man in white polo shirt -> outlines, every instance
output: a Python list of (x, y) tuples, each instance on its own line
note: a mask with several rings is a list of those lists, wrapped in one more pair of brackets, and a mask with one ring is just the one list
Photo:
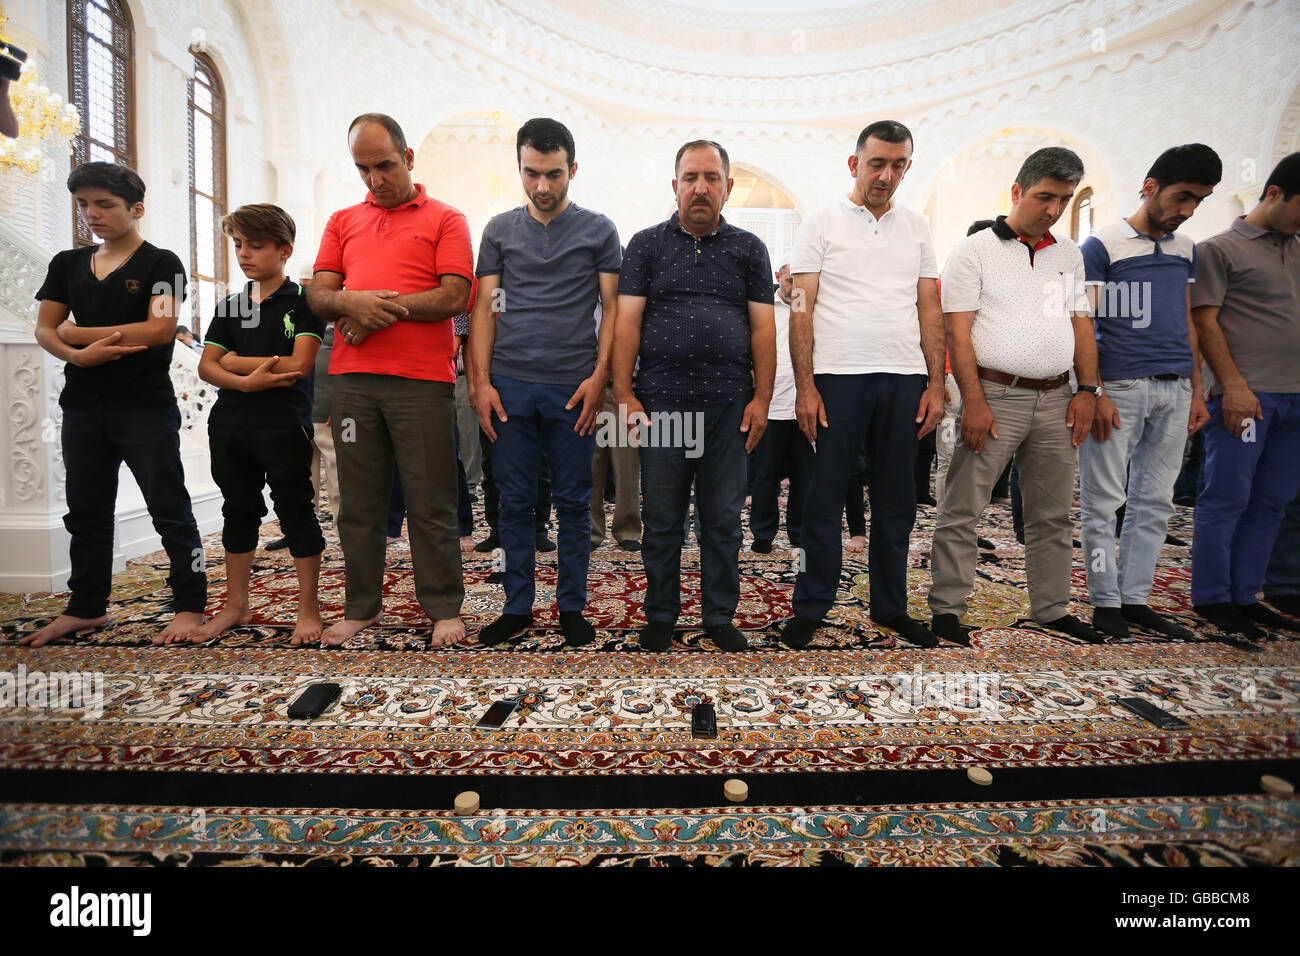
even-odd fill
[(871, 511), (869, 554), (871, 619), (917, 646), (934, 647), (938, 641), (928, 629), (907, 615), (906, 575), (910, 536), (916, 511), (914, 463), (918, 439), (936, 427), (944, 408), (944, 334), (937, 285), (938, 269), (929, 227), (920, 215), (890, 199), (911, 164), (913, 144), (909, 129), (894, 121), (879, 121), (864, 128), (847, 163), (855, 181), (850, 195), (814, 213), (800, 226), (790, 264), (795, 289), (791, 304), (790, 347), (797, 389), (796, 412), (799, 426), (816, 451), (800, 534), (807, 564), (796, 580), (793, 617), (780, 636), (791, 647), (805, 647), (834, 603), (842, 571), (841, 516), (854, 456), (865, 440)]
[[(1077, 154), (1062, 147), (1035, 150), (1024, 162), (1011, 189), (1012, 212), (958, 244), (949, 256), (941, 282), (951, 364), (963, 401), (960, 424), (962, 440), (954, 452), (932, 546), (930, 605), (934, 634), (959, 644), (970, 642), (960, 623), (973, 584), (977, 560), (976, 525), (1000, 473), (1014, 453), (1017, 464), (1025, 512), (1026, 566), (1032, 618), (1041, 625), (1098, 644), (1106, 639), (1068, 612), (1072, 550), (1071, 506), (1078, 450), (1099, 414), (1115, 424), (1115, 409), (1101, 394), (1095, 336), (1085, 289), (1085, 264), (1077, 246), (1067, 238), (1057, 239), (1049, 231), (1068, 206), (1085, 169)], [(1080, 391), (1071, 395), (1068, 373), (1074, 366)]]

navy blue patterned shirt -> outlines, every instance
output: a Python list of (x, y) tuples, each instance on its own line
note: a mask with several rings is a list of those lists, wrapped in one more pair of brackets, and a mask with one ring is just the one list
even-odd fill
[(755, 234), (722, 221), (716, 231), (698, 238), (681, 228), (676, 211), (666, 222), (637, 232), (629, 242), (620, 273), (618, 294), (647, 298), (642, 324), (636, 392), (642, 402), (689, 405), (746, 401), (753, 391), (748, 302), (770, 305), (775, 290), (767, 248)]

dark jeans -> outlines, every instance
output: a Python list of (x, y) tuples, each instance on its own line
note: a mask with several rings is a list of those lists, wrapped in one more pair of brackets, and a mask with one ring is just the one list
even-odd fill
[[(663, 419), (651, 430), (651, 439), (674, 447), (641, 447), (643, 527), (642, 555), (647, 581), (645, 612), (648, 621), (675, 625), (681, 610), (680, 560), (684, 525), (694, 481), (696, 505), (701, 531), (701, 598), (703, 622), (706, 627), (731, 623), (739, 600), (738, 558), (741, 541), (741, 518), (746, 487), (745, 435), (739, 429), (747, 400), (693, 407), (646, 405), (650, 416), (677, 413), (670, 427)], [(668, 440), (670, 430), (682, 435), (680, 426), (687, 423), (695, 444)]]
[(779, 493), (781, 480), (788, 475), (790, 480), (786, 512), (786, 529), (792, 547), (799, 547), (805, 493), (813, 462), (813, 452), (795, 420), (769, 420), (766, 430), (751, 456), (756, 462), (750, 519), (750, 527), (755, 541), (770, 541), (775, 538), (779, 525)]
[(906, 575), (910, 536), (916, 515), (915, 462), (917, 442), (916, 410), (926, 383), (926, 376), (879, 373), (855, 375), (815, 375), (815, 384), (821, 396), (829, 426), (819, 431), (812, 477), (806, 498), (801, 536), (807, 564), (796, 580), (793, 604), (795, 615), (821, 621), (835, 601), (842, 568), (841, 516), (854, 456), (865, 439), (867, 481), (872, 515), (869, 544), (870, 614), (877, 622), (889, 621), (907, 612)]
[(288, 541), (291, 555), (297, 559), (321, 554), (325, 545), (314, 506), (315, 496), (311, 479), (312, 437), (307, 425), (260, 429), (231, 428), (209, 425), (209, 438), (212, 477), (223, 494), (223, 547), (229, 554), (244, 554), (256, 550), (260, 525), (267, 512), (262, 488), (269, 486), (282, 534)]
[[(478, 434), (480, 443), (482, 480), (480, 485), (484, 498), (484, 514), (491, 538), (499, 539), (499, 509), (500, 493), (494, 476), (491, 458), (493, 445), (480, 427)], [(544, 451), (540, 457), (534, 514), (535, 533), (540, 536), (546, 533), (551, 509), (551, 493), (549, 472)]]
[(63, 521), (70, 535), (71, 596), (65, 613), (80, 618), (94, 618), (105, 614), (111, 587), (116, 497), (120, 465), (125, 461), (142, 492), (155, 528), (171, 561), (168, 580), (175, 612), (204, 612), (207, 590), (202, 547), (186, 486), (179, 450), (180, 414), (175, 404), (159, 407), (127, 409), (97, 408), (93, 409), (65, 408), (63, 413), (62, 442), (68, 512)]
[(558, 565), (556, 603), (558, 611), (582, 611), (586, 604), (586, 584), (590, 547), (590, 507), (595, 433), (581, 436), (574, 429), (583, 408), (564, 409), (574, 390), (572, 386), (527, 383), (497, 375), (491, 381), (499, 394), (508, 420), (494, 422), (498, 437), (492, 448), (493, 472), (500, 495), (500, 542), (506, 556), (503, 583), (506, 594), (505, 614), (531, 614), (535, 596), (534, 567), (536, 531), (535, 507), (542, 447), (551, 466), (550, 489), (558, 521)]

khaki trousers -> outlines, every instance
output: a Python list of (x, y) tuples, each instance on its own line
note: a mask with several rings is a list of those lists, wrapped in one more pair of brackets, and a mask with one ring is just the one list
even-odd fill
[(978, 556), (976, 526), (999, 476), (1012, 456), (1016, 457), (1025, 514), (1026, 566), (1032, 618), (1044, 624), (1068, 613), (1073, 556), (1071, 508), (1077, 465), (1077, 450), (1070, 444), (1071, 431), (1065, 424), (1072, 393), (1067, 385), (1048, 393), (980, 381), (998, 431), (998, 438), (987, 437), (980, 454), (973, 454), (960, 440), (960, 425), (934, 535), (931, 559), (932, 586), (927, 601), (933, 614), (964, 615), (973, 585)]
[(349, 373), (335, 376), (331, 417), (341, 491), (338, 531), (345, 559), (347, 620), (365, 620), (380, 613), (386, 549), (386, 522), (393, 481), (392, 468), (394, 457), (402, 478), (417, 601), (433, 622), (458, 616), (464, 599), (457, 521), (458, 498), (454, 430), (454, 388), (453, 384), (366, 373)]
[(319, 503), (322, 483), (321, 469), (324, 464), (324, 484), (329, 514), (337, 521), (339, 505), (339, 493), (338, 472), (332, 430), (329, 423), (313, 423), (313, 432), (311, 473), (313, 488), (313, 503)]
[[(606, 462), (613, 473), (615, 488), (615, 506), (611, 531), (616, 542), (632, 539), (641, 540), (642, 528), (640, 501), (640, 459), (638, 449), (633, 447), (603, 447), (597, 442), (593, 458), (593, 490), (591, 498), (591, 540), (593, 548), (603, 543), (606, 529), (605, 502)], [(617, 409), (611, 388), (606, 388), (603, 411), (617, 415)]]

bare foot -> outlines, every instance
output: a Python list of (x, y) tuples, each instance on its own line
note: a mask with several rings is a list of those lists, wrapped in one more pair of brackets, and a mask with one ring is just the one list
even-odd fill
[(473, 552), (476, 543), (472, 535), (460, 537), (460, 550), (463, 552)]
[(63, 614), (42, 628), (21, 638), (20, 643), (34, 648), (62, 640), (66, 636), (80, 630), (101, 626), (107, 622), (107, 615), (94, 618), (82, 618)]
[(466, 632), (463, 623), (458, 617), (435, 621), (430, 643), (430, 648), (450, 646), (465, 638)]
[(323, 622), (318, 612), (311, 610), (299, 611), (297, 625), (291, 637), (290, 646), (301, 646), (315, 644), (321, 640), (323, 627)]
[(851, 537), (845, 546), (847, 551), (860, 553), (865, 550), (866, 541), (865, 536), (858, 535)]
[(191, 643), (203, 643), (216, 637), (228, 629), (245, 625), (251, 620), (251, 612), (247, 606), (239, 606), (227, 604), (209, 621), (205, 624), (192, 630), (187, 637)]
[(337, 646), (347, 641), (378, 620), (379, 614), (369, 619), (363, 620), (343, 620), (331, 626), (322, 633), (321, 642), (323, 646)]
[(203, 626), (205, 622), (204, 614), (195, 612), (179, 612), (165, 629), (153, 639), (152, 644), (159, 645), (179, 643), (188, 641), (190, 633)]

